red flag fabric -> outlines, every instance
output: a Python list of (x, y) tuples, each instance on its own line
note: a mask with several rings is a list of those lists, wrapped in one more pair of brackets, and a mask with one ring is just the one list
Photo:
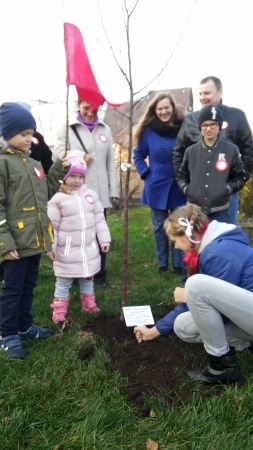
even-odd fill
[(106, 102), (115, 107), (119, 107), (121, 104), (114, 104), (108, 101), (103, 95), (97, 83), (87, 54), (82, 35), (78, 27), (70, 23), (64, 23), (64, 40), (66, 56), (67, 70), (67, 75), (66, 79), (67, 85), (75, 85), (78, 94), (78, 98), (86, 101), (90, 103), (92, 110), (96, 109), (106, 101)]

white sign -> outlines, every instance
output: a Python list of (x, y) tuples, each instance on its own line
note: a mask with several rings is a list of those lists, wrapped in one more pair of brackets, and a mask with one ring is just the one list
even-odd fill
[(128, 327), (146, 325), (153, 325), (155, 322), (149, 305), (145, 305), (143, 306), (123, 307), (123, 312), (127, 328)]

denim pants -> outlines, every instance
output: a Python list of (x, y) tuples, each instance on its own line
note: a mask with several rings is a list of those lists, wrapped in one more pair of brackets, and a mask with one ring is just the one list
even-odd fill
[(229, 207), (226, 209), (222, 211), (215, 212), (207, 216), (211, 220), (216, 220), (219, 222), (223, 222), (232, 224), (236, 224), (237, 222), (238, 207), (239, 199), (239, 198), (238, 191), (230, 196)]
[[(156, 256), (158, 263), (158, 267), (168, 267), (169, 251), (169, 243), (168, 238), (164, 230), (164, 223), (168, 216), (168, 211), (159, 209), (151, 208), (151, 215), (154, 228), (154, 236)], [(175, 248), (174, 243), (171, 243), (171, 247), (172, 265), (175, 268), (183, 268), (183, 264), (182, 259), (184, 255), (182, 251)]]
[(6, 337), (12, 335), (17, 335), (19, 331), (24, 332), (28, 330), (32, 325), (32, 317), (31, 312), (33, 301), (33, 291), (36, 286), (39, 272), (40, 256), (42, 255), (35, 255), (33, 256), (25, 257), (18, 260), (10, 260), (3, 263), (4, 277), (4, 281), (0, 298), (0, 325), (2, 333), (2, 337)]
[[(73, 278), (57, 277), (56, 279), (54, 296), (57, 298), (68, 298), (69, 294), (69, 291), (71, 287), (73, 282)], [(90, 294), (93, 292), (94, 288), (93, 280), (91, 277), (90, 279), (80, 278), (79, 280), (80, 292), (83, 294)]]
[[(182, 340), (193, 343), (203, 342), (207, 353), (218, 357), (226, 354), (229, 350), (229, 345), (233, 346), (239, 351), (249, 346), (253, 340), (253, 292), (248, 291), (225, 281), (201, 274), (197, 274), (189, 278), (186, 283), (185, 292), (187, 302), (190, 312), (183, 313), (176, 318), (174, 325), (174, 331)], [(228, 320), (224, 325), (223, 316), (227, 316)]]

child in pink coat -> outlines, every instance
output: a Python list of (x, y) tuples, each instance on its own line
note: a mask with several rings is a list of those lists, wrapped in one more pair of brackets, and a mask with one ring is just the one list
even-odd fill
[(99, 243), (103, 252), (108, 252), (111, 240), (109, 230), (104, 217), (103, 207), (94, 191), (88, 188), (85, 182), (87, 167), (83, 159), (70, 153), (68, 158), (71, 165), (65, 177), (60, 191), (56, 193), (48, 203), (48, 215), (54, 230), (54, 239), (53, 250), (50, 255), (54, 262), (54, 271), (56, 278), (55, 290), (53, 303), (49, 306), (53, 309), (53, 321), (57, 323), (65, 321), (68, 310), (69, 300), (69, 291), (74, 278), (78, 278), (80, 287), (82, 310), (92, 313), (96, 313), (100, 311), (95, 301), (93, 277), (100, 269)]

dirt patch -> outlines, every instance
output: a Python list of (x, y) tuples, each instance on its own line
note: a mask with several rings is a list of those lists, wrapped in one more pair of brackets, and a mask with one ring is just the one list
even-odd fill
[[(135, 404), (143, 415), (148, 415), (150, 411), (145, 404), (145, 395), (154, 397), (158, 396), (166, 399), (169, 403), (187, 400), (192, 393), (193, 383), (189, 381), (186, 373), (186, 369), (201, 366), (206, 363), (206, 355), (202, 345), (183, 343), (176, 335), (171, 335), (166, 338), (160, 337), (152, 341), (138, 343), (134, 337), (132, 328), (127, 328), (124, 321), (121, 321), (119, 315), (115, 316), (101, 316), (96, 318), (93, 322), (86, 324), (85, 330), (93, 333), (103, 338), (105, 342), (107, 351), (110, 356), (110, 361), (106, 366), (106, 370), (113, 371), (119, 369), (125, 380), (122, 384), (122, 388), (128, 396), (129, 400)], [(84, 358), (79, 351), (79, 359), (86, 359), (84, 353)]]

